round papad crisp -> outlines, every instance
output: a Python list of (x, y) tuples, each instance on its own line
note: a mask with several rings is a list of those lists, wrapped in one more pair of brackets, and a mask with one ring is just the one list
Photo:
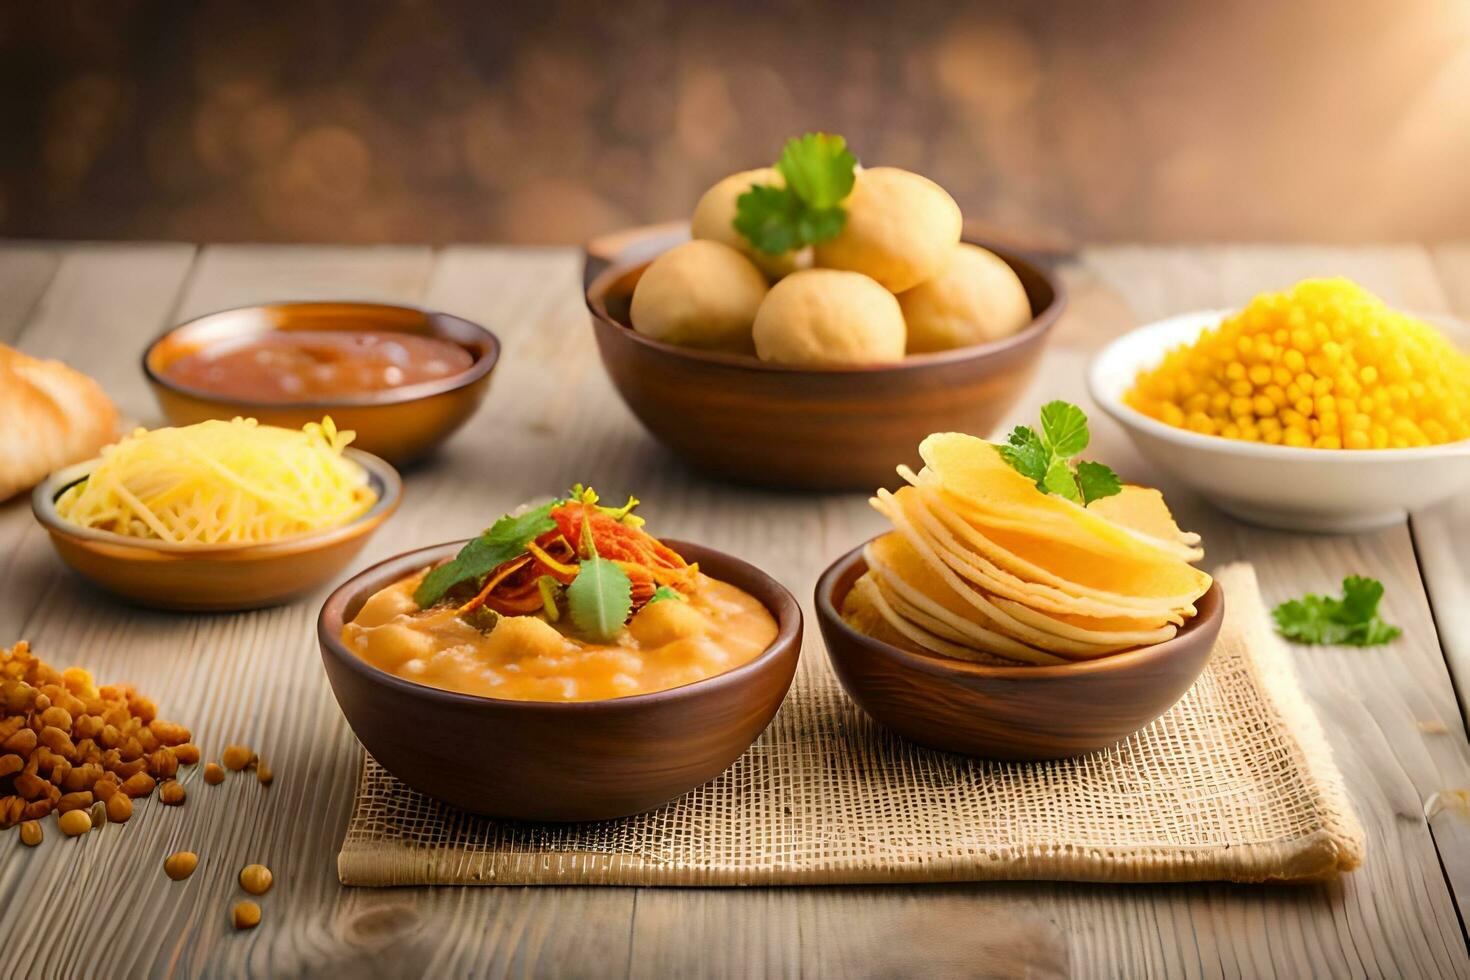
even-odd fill
[[(1022, 592), (1020, 599), (1008, 598), (989, 590), (983, 571), (975, 565), (977, 557), (952, 535), (942, 521), (924, 509), (921, 499), (911, 494), (906, 501), (893, 501), (902, 514), (947, 566), (1004, 613), (1012, 603), (1044, 613), (1051, 611), (1050, 604), (1033, 601)], [(1064, 614), (1047, 618), (1045, 630), (1060, 637), (1096, 645), (1114, 647), (1158, 640), (1138, 637), (1131, 634), (1163, 635), (1158, 632), (1169, 625), (1167, 612), (1142, 620), (1132, 617), (1076, 617), (1077, 623), (1070, 623)], [(1128, 636), (1093, 635), (1125, 632)]]
[(1028, 625), (1000, 609), (984, 592), (969, 585), (951, 564), (960, 561), (946, 553), (900, 509), (896, 508), (887, 515), (911, 548), (942, 580), (950, 592), (972, 607), (972, 618), (985, 629), (1003, 634), (1028, 646), (1061, 656), (1083, 659), (1089, 659), (1101, 652), (1111, 652), (1120, 648), (1060, 637)]
[[(1130, 631), (1151, 630), (1183, 620), (1175, 610), (1180, 604), (1164, 600), (1130, 600), (1126, 602), (1075, 594), (1067, 588), (1072, 584), (1053, 576), (1058, 586), (1013, 574), (991, 561), (988, 556), (999, 550), (964, 519), (946, 508), (940, 495), (919, 488), (906, 487), (893, 494), (879, 490), (880, 511), (898, 505), (913, 519), (925, 526), (948, 545), (961, 550), (973, 573), (961, 572), (975, 584), (992, 593), (1058, 616), (1078, 616), (1097, 620), (1087, 628)], [(1130, 599), (1119, 595), (1116, 600)]]
[[(992, 561), (1025, 578), (1026, 570), (1006, 564), (1007, 554), (1041, 573), (1041, 581), (1067, 583), (1105, 600), (1113, 596), (1132, 596), (1155, 605), (1141, 608), (1154, 613), (1160, 607), (1188, 607), (1208, 589), (1212, 578), (1167, 549), (1145, 543), (1135, 534), (1079, 506), (1037, 491), (1024, 477), (1020, 478), (1032, 497), (1058, 500), (1065, 508), (1036, 515), (1000, 517), (975, 507), (970, 499), (958, 494), (936, 474), (928, 470), (914, 476), (922, 490), (939, 493), (942, 506), (967, 522), (999, 551), (991, 556)], [(1020, 476), (1000, 461), (1004, 473)], [(980, 443), (998, 462), (992, 446)]]
[(1135, 533), (1147, 543), (1171, 551), (1187, 562), (1200, 561), (1204, 556), (1200, 535), (1193, 532), (1186, 532), (1179, 528), (1160, 491), (1154, 488), (1125, 484), (1118, 494), (1092, 501), (1086, 505), (1086, 511), (1102, 516), (1116, 524)]
[[(988, 651), (952, 642), (938, 637), (898, 614), (887, 601), (873, 578), (866, 574), (854, 584), (853, 591), (858, 593), (858, 601), (869, 603), (883, 619), (888, 626), (925, 651), (972, 662), (993, 663), (997, 660), (1007, 660)], [(1044, 654), (1037, 654), (1036, 659), (1024, 662), (1034, 665), (1046, 665), (1066, 662), (1061, 659)]]
[(886, 593), (891, 593), (890, 605), (901, 605), (923, 615), (923, 619), (913, 616), (908, 617), (923, 626), (927, 622), (939, 622), (958, 633), (968, 645), (1011, 660), (1033, 663), (1048, 663), (1058, 659), (1045, 651), (1027, 645), (995, 629), (978, 611), (949, 589), (947, 585), (904, 540), (896, 531), (872, 541), (863, 551), (870, 572)]
[(1030, 528), (1033, 532), (1081, 542), (1088, 551), (1135, 561), (1178, 557), (1174, 550), (1143, 539), (1136, 531), (1118, 524), (1091, 510), (1054, 494), (1039, 492), (1034, 482), (1011, 467), (993, 445), (969, 435), (946, 433), (928, 436), (920, 445), (920, 454), (945, 491), (994, 524)]

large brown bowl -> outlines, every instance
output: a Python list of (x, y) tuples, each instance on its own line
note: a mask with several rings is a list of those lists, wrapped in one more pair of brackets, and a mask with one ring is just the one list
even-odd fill
[(365, 469), (378, 499), (367, 512), (346, 525), (283, 540), (251, 544), (189, 546), (137, 538), (71, 524), (56, 514), (55, 499), (64, 489), (89, 473), (96, 459), (59, 470), (33, 490), (32, 509), (62, 560), (96, 585), (138, 605), (171, 610), (214, 612), (259, 608), (287, 602), (328, 583), (355, 558), (375, 530), (394, 513), (401, 501), (402, 485), (398, 474), (387, 462), (350, 447), (344, 453)]
[[(456, 316), (409, 307), (366, 302), (283, 302), (238, 308), (204, 315), (173, 328), (151, 343), (143, 355), (143, 369), (161, 408), (171, 425), (187, 425), (210, 419), (252, 417), (269, 424), (295, 429), (330, 414), (338, 428), (356, 431), (355, 446), (400, 466), (429, 454), (472, 416), (486, 394), (501, 349), (498, 339), (487, 329)], [(257, 335), (271, 331), (381, 331), (413, 334), (447, 340), (465, 349), (475, 359), (468, 369), (449, 377), (358, 396), (286, 402), (233, 398), (180, 385), (168, 377), (168, 366), (181, 357), (223, 340)]]
[(818, 622), (838, 678), (848, 695), (873, 719), (908, 740), (934, 748), (988, 758), (1026, 761), (1072, 757), (1112, 746), (1156, 719), (1179, 700), (1205, 668), (1223, 620), (1224, 596), (1216, 582), (1197, 603), (1198, 613), (1170, 641), (1089, 661), (1053, 666), (993, 666), (908, 651), (856, 631), (839, 614), (847, 593), (867, 568), (860, 547), (837, 561), (818, 580), (815, 597)]
[(708, 548), (670, 540), (666, 542), (709, 575), (739, 587), (760, 600), (777, 620), (779, 631), (771, 646), (753, 661), (711, 678), (661, 692), (589, 702), (537, 702), (470, 696), (413, 683), (378, 669), (349, 651), (341, 641), (342, 630), (372, 594), (418, 570), (456, 553), (464, 541), (415, 550), (371, 567), (337, 589), (326, 602), (318, 619), (318, 637), (326, 672), (339, 705), (361, 743), (389, 772), (414, 789), (463, 809), (500, 818), (555, 821), (605, 820), (650, 810), (718, 776), (748, 748), (773, 718), (792, 680), (800, 651), (802, 616), (796, 600), (777, 581), (747, 563)]
[[(893, 365), (814, 370), (769, 364), (744, 355), (694, 350), (650, 339), (630, 329), (628, 313), (633, 290), (648, 264), (651, 247), (667, 248), (679, 239), (665, 229), (655, 239), (633, 237), (620, 258), (592, 277), (585, 293), (602, 362), (624, 401), (653, 436), (694, 467), (737, 482), (800, 490), (865, 490), (893, 484), (896, 463), (919, 464), (916, 447), (924, 437), (937, 430), (989, 434), (1018, 399), (1035, 370), (1046, 339), (1066, 303), (1061, 282), (1045, 268), (989, 242), (975, 241), (995, 252), (1017, 272), (1032, 304), (1033, 322), (1017, 334), (989, 344), (910, 357)], [(589, 254), (588, 272), (599, 266)]]

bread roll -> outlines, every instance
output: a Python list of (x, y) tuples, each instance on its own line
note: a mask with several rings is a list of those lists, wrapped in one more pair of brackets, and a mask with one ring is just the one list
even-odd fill
[(55, 469), (93, 457), (116, 436), (118, 417), (116, 408), (95, 381), (57, 361), (36, 359), (0, 344), (0, 502), (35, 485)]

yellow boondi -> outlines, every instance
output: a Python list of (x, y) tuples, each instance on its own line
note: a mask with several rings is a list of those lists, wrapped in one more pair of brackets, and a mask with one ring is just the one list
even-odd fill
[(1196, 342), (1171, 350), (1157, 368), (1141, 372), (1123, 399), (1132, 407), (1167, 424), (1205, 434), (1298, 447), (1365, 449), (1425, 446), (1470, 438), (1470, 360), (1432, 326), (1389, 308), (1380, 299), (1345, 278), (1306, 280), (1287, 291), (1260, 294), (1243, 310), (1202, 333)]

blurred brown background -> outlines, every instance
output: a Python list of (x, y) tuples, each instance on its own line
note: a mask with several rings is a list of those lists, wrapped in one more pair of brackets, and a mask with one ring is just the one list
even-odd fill
[(945, 184), (972, 218), (1038, 243), (1133, 239), (1368, 240), (1461, 238), (1470, 227), (1470, 0), (1105, 0), (963, 4), (933, 0), (827, 3), (768, 0), (482, 3), (467, 0), (149, 3), (11, 1), (0, 6), (0, 236), (225, 240), (572, 242), (619, 225), (685, 216), (702, 189), (727, 172), (772, 161), (786, 136), (813, 128), (844, 133), (863, 161), (916, 168)]

